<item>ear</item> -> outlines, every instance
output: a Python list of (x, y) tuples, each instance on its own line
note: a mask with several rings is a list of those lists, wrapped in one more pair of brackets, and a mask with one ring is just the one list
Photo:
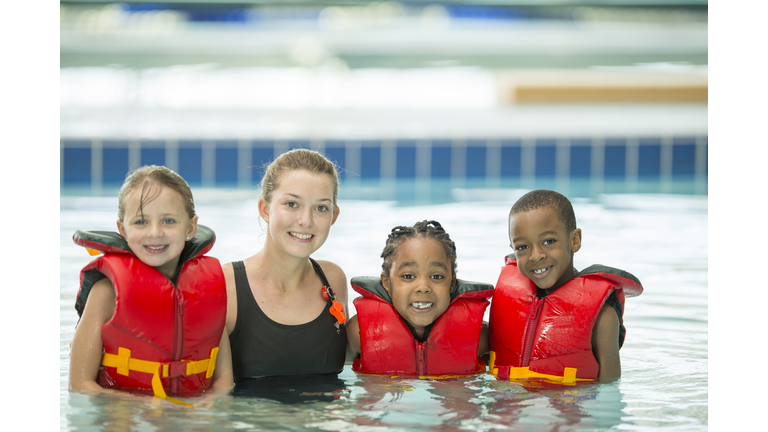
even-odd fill
[(577, 228), (571, 234), (571, 252), (574, 253), (579, 251), (581, 246), (582, 237), (582, 233), (581, 229)]
[(116, 223), (118, 230), (119, 234), (125, 239), (126, 237), (126, 233), (122, 223), (120, 220), (117, 220)]
[(380, 277), (382, 285), (387, 292), (390, 296), (391, 298), (390, 281), (388, 275), (384, 273), (381, 273)]
[(187, 231), (186, 235), (187, 239), (192, 239), (194, 236), (196, 232), (197, 227), (198, 217), (196, 214), (190, 221)]
[(260, 217), (267, 223), (269, 223), (269, 209), (270, 205), (264, 198), (260, 198), (258, 202), (258, 208)]
[(454, 274), (452, 278), (451, 289), (450, 287), (450, 292), (452, 295), (457, 286), (457, 278), (455, 274)]
[(340, 208), (337, 206), (335, 206), (334, 213), (331, 225), (333, 225), (336, 221), (338, 217), (340, 212)]

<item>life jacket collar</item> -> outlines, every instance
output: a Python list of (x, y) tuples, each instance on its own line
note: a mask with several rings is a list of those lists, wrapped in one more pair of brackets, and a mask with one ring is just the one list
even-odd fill
[[(118, 233), (107, 231), (91, 231), (77, 230), (73, 236), (73, 241), (78, 245), (105, 253), (135, 255), (126, 242)], [(209, 228), (203, 225), (198, 224), (196, 232), (192, 239), (186, 241), (183, 249), (180, 255), (179, 264), (182, 264), (194, 258), (202, 256), (212, 248), (216, 240), (215, 233)]]

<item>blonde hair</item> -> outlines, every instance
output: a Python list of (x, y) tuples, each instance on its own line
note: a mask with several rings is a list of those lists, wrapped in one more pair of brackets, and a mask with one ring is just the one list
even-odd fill
[(121, 222), (124, 220), (125, 212), (124, 199), (127, 194), (140, 186), (141, 188), (141, 194), (140, 203), (138, 211), (142, 213), (144, 205), (150, 202), (160, 194), (161, 190), (159, 187), (152, 188), (152, 186), (165, 186), (177, 192), (180, 196), (188, 216), (191, 220), (195, 215), (194, 201), (191, 190), (187, 182), (179, 175), (166, 167), (162, 166), (151, 165), (141, 167), (129, 173), (120, 189), (118, 197), (118, 218)]
[(333, 192), (332, 202), (335, 209), (337, 205), (339, 185), (338, 175), (334, 164), (321, 154), (315, 151), (301, 148), (297, 148), (284, 153), (269, 164), (263, 177), (261, 183), (261, 197), (265, 199), (268, 203), (271, 202), (272, 194), (279, 186), (280, 177), (284, 172), (298, 170), (305, 170), (311, 173), (328, 175), (331, 179)]

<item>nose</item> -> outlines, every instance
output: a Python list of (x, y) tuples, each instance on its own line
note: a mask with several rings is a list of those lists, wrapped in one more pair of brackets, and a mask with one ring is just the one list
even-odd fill
[(532, 248), (530, 260), (536, 262), (543, 260), (546, 256), (545, 252), (544, 252), (543, 248), (542, 248), (538, 246), (533, 246)]
[(430, 279), (428, 278), (420, 278), (420, 280), (417, 285), (415, 291), (418, 293), (428, 293), (432, 292), (432, 289), (429, 283)]
[(307, 227), (311, 226), (313, 222), (312, 215), (312, 209), (308, 207), (305, 207), (299, 214), (298, 224), (302, 227)]
[(160, 224), (156, 223), (151, 223), (149, 229), (148, 235), (151, 237), (162, 237), (163, 233)]

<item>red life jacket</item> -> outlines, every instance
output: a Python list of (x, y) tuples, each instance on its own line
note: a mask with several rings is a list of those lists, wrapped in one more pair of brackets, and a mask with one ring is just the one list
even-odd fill
[(360, 373), (371, 374), (430, 377), (449, 375), (471, 375), (485, 372), (485, 363), (477, 357), (480, 331), (485, 310), (493, 293), (493, 287), (488, 284), (458, 280), (449, 307), (433, 324), (426, 341), (418, 342), (392, 304), (390, 296), (382, 286), (379, 278), (369, 277), (356, 277), (351, 280), (351, 287), (363, 296), (353, 300), (358, 317), (361, 345), (361, 356), (353, 361), (353, 370)]
[(490, 312), (490, 341), (491, 353), (490, 372), (502, 379), (539, 377), (566, 383), (597, 378), (599, 365), (592, 351), (592, 331), (598, 315), (610, 294), (615, 291), (623, 313), (625, 298), (640, 295), (643, 289), (638, 279), (628, 272), (601, 265), (590, 266), (557, 289), (541, 299), (537, 298), (535, 283), (519, 272), (515, 258), (511, 255), (506, 257), (506, 265), (502, 269), (496, 288)]
[(210, 387), (219, 343), (224, 329), (226, 314), (226, 287), (220, 263), (216, 258), (203, 256), (213, 245), (215, 238), (213, 231), (199, 224), (194, 238), (186, 243), (180, 258), (181, 267), (175, 284), (156, 269), (143, 263), (132, 253), (123, 239), (116, 233), (95, 231), (91, 232), (77, 231), (72, 239), (79, 245), (104, 252), (105, 256), (95, 259), (82, 270), (80, 280), (81, 284), (75, 306), (78, 314), (82, 315), (88, 295), (94, 283), (105, 277), (112, 282), (116, 295), (114, 315), (102, 328), (104, 351), (99, 383), (102, 387), (129, 390), (164, 397), (168, 395), (192, 396)]

